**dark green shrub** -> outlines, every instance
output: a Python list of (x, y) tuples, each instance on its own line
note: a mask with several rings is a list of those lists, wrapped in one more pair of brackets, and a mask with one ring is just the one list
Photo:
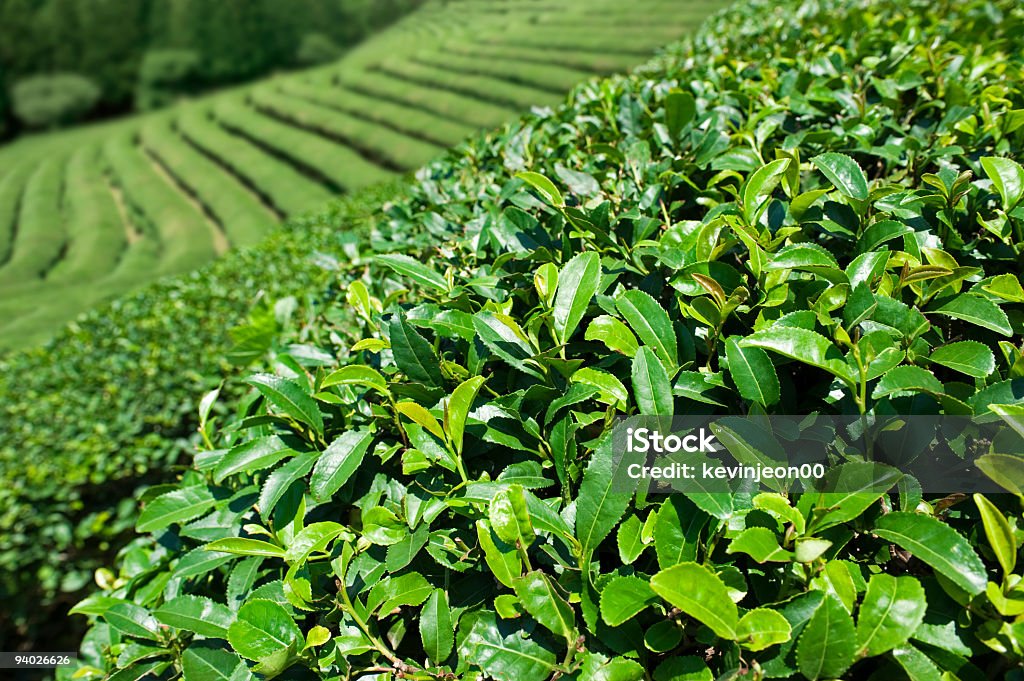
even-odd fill
[(201, 450), (178, 483), (146, 491), (134, 541), (96, 594), (75, 607), (95, 622), (84, 643), (81, 675), (200, 679), (210, 667), (233, 677), (336, 678), (657, 679), (770, 678), (1017, 678), (1024, 655), (1017, 556), (1020, 497), (926, 497), (906, 478), (899, 487), (832, 496), (805, 493), (648, 497), (614, 489), (608, 427), (616, 416), (635, 414), (774, 414), (1019, 413), (1024, 400), (1021, 167), (1010, 159), (1022, 146), (1022, 14), (1013, 2), (965, 2), (938, 14), (930, 2), (778, 3), (754, 0), (719, 15), (692, 40), (640, 74), (580, 86), (565, 105), (469, 145), (421, 172), (406, 196), (382, 207), (384, 221), (339, 263), (338, 293), (295, 311), (300, 324), (276, 337), (273, 357), (242, 400), (210, 392), (199, 407)]
[(199, 90), (202, 84), (201, 71), (201, 57), (195, 50), (181, 49), (158, 49), (148, 51), (143, 58), (140, 66), (135, 98), (136, 109), (144, 111), (165, 106), (182, 96)]
[(80, 121), (93, 109), (100, 97), (100, 92), (97, 86), (86, 77), (69, 73), (33, 76), (14, 83), (11, 94), (13, 112), (22, 124), (31, 128), (50, 128)]

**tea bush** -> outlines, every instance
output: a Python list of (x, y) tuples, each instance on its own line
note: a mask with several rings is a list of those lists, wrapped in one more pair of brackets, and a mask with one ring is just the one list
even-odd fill
[(92, 619), (76, 678), (413, 678), (578, 679), (853, 678), (972, 679), (1019, 678), (1023, 653), (1018, 495), (927, 498), (909, 480), (890, 490), (835, 497), (801, 494), (636, 496), (613, 488), (609, 425), (617, 414), (963, 413), (1016, 412), (1024, 400), (1020, 258), (1024, 234), (1024, 170), (1012, 159), (1024, 140), (1022, 9), (1010, 1), (782, 3), (752, 0), (718, 15), (696, 37), (641, 73), (583, 86), (557, 111), (544, 111), (428, 167), (341, 268), (338, 298), (309, 301), (293, 331), (278, 334), (269, 370), (249, 376), (244, 399), (209, 392), (198, 409), (203, 447), (178, 483), (148, 489), (135, 527), (141, 535), (75, 611)]
[[(164, 480), (194, 452), (196, 397), (259, 356), (262, 340), (255, 327), (271, 334), (279, 323), (289, 323), (285, 314), (275, 317), (270, 301), (324, 290), (331, 278), (330, 262), (316, 253), (343, 252), (345, 243), (357, 237), (358, 227), (394, 190), (384, 187), (341, 202), (331, 212), (295, 222), (259, 247), (238, 251), (188, 276), (165, 280), (84, 315), (47, 346), (0, 357), (0, 433), (0, 475), (7, 483), (0, 488), (0, 601), (0, 648), (8, 650), (40, 638), (52, 641), (60, 634), (62, 613), (83, 595), (97, 568), (108, 563), (130, 535), (137, 509), (131, 494), (141, 485)], [(247, 335), (248, 355), (228, 356), (234, 344), (230, 328), (248, 322), (251, 314), (259, 322)], [(60, 456), (54, 455), (54, 441), (62, 442)]]

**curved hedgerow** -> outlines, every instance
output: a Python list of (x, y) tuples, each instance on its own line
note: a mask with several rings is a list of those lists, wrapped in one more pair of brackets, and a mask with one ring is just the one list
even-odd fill
[(642, 73), (578, 88), (564, 108), (538, 114), (424, 169), (407, 195), (386, 206), (372, 237), (339, 268), (337, 299), (303, 308), (300, 329), (277, 337), (273, 364), (246, 380), (251, 392), (238, 402), (210, 392), (199, 407), (204, 446), (179, 482), (145, 493), (135, 541), (76, 612), (94, 619), (83, 646), (78, 678), (220, 678), (406, 678), (587, 679), (838, 678), (986, 679), (1018, 674), (1024, 652), (1018, 550), (1019, 498), (925, 498), (913, 484), (828, 501), (809, 495), (635, 497), (612, 486), (608, 427), (615, 415), (682, 413), (864, 414), (1016, 412), (1024, 401), (1020, 251), (1024, 242), (1024, 169), (1012, 159), (1024, 142), (1022, 11), (1014, 2), (908, 2), (772, 3), (753, 0), (717, 16), (697, 37)]

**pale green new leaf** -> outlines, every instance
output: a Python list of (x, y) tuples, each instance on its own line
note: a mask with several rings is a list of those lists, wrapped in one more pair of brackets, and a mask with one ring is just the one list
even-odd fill
[(590, 302), (599, 289), (601, 277), (601, 265), (600, 256), (594, 252), (579, 253), (566, 263), (559, 272), (558, 281), (552, 312), (552, 317), (556, 335), (560, 343), (566, 344), (583, 318)]
[(756, 608), (746, 613), (739, 621), (737, 627), (737, 638), (743, 647), (753, 651), (760, 651), (772, 646), (789, 640), (792, 632), (791, 626), (784, 616), (777, 611), (766, 608)]
[(1014, 532), (1005, 515), (987, 498), (983, 495), (977, 493), (972, 496), (981, 514), (986, 537), (1002, 568), (1006, 577), (1012, 574), (1016, 564), (1017, 554), (1017, 547)]
[(282, 547), (260, 540), (238, 537), (228, 537), (211, 542), (203, 547), (206, 550), (246, 556), (254, 556), (284, 558), (286, 551)]
[(465, 424), (474, 401), (480, 388), (486, 380), (483, 376), (476, 376), (466, 380), (455, 389), (446, 404), (444, 415), (444, 427), (457, 454), (461, 454), (463, 447)]
[(611, 350), (631, 358), (634, 357), (639, 346), (636, 338), (626, 325), (616, 318), (609, 315), (602, 315), (592, 320), (585, 333), (585, 339), (599, 341), (603, 343)]
[(181, 595), (165, 603), (154, 612), (154, 617), (161, 623), (175, 628), (194, 632), (205, 637), (226, 639), (229, 627), (235, 618), (235, 613), (226, 606), (215, 602), (208, 598), (190, 595)]
[(572, 607), (560, 593), (550, 579), (541, 570), (534, 570), (515, 580), (513, 584), (516, 595), (527, 612), (542, 625), (571, 644), (575, 641), (575, 613)]
[(971, 595), (975, 595), (984, 591), (987, 581), (986, 570), (980, 558), (968, 541), (954, 529), (934, 517), (910, 512), (894, 512), (881, 516), (877, 521), (874, 532), (878, 537), (892, 542), (909, 552)]
[(659, 572), (652, 577), (650, 586), (660, 596), (674, 606), (708, 627), (717, 635), (728, 640), (735, 640), (737, 636), (737, 628), (739, 617), (737, 607), (730, 597), (727, 587), (717, 575), (706, 567), (695, 563), (683, 563)]
[(1024, 195), (1024, 168), (1018, 163), (1012, 159), (1000, 157), (983, 157), (979, 160), (985, 172), (992, 181), (1003, 202), (1003, 210), (1009, 212), (1019, 203)]
[(315, 500), (322, 501), (327, 500), (344, 485), (360, 466), (364, 456), (373, 439), (373, 433), (366, 431), (352, 430), (344, 433), (332, 441), (317, 460), (310, 478), (310, 491)]
[(610, 626), (618, 626), (627, 621), (646, 608), (658, 602), (658, 596), (647, 582), (634, 575), (615, 575), (608, 580), (601, 592), (600, 599), (601, 618)]
[(749, 527), (741, 532), (736, 538), (732, 540), (727, 550), (728, 554), (741, 553), (749, 555), (758, 563), (773, 562), (788, 562), (794, 559), (793, 553), (782, 548), (775, 533), (765, 527)]
[(515, 174), (517, 178), (524, 181), (539, 193), (549, 205), (558, 208), (564, 207), (565, 203), (563, 198), (560, 192), (551, 180), (539, 173), (526, 171)]
[(522, 485), (514, 484), (505, 489), (500, 491), (493, 497), (489, 509), (489, 518), (492, 528), (499, 538), (510, 544), (526, 547), (532, 543), (535, 537), (535, 532), (527, 505), (525, 491)]
[(868, 583), (867, 590), (858, 614), (857, 629), (858, 643), (861, 653), (870, 656), (880, 655), (903, 644), (911, 637), (923, 620), (927, 606), (924, 589), (915, 577), (909, 576), (896, 577), (883, 573), (873, 575)]

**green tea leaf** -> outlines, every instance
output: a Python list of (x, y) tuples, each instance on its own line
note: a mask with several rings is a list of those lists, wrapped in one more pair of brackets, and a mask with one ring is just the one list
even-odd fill
[(181, 658), (183, 681), (242, 681), (247, 673), (245, 663), (236, 655), (229, 651), (212, 647), (201, 642), (195, 642), (182, 653)]
[(276, 656), (293, 654), (302, 648), (304, 642), (302, 632), (284, 607), (273, 601), (261, 599), (254, 599), (247, 602), (240, 607), (235, 620), (228, 629), (228, 640), (233, 648), (243, 657), (259, 662)]
[(810, 158), (811, 162), (818, 168), (839, 191), (848, 197), (860, 201), (866, 201), (869, 197), (868, 181), (864, 172), (854, 160), (844, 154), (829, 152)]
[(392, 352), (396, 363), (410, 380), (430, 386), (440, 386), (444, 383), (439, 361), (430, 343), (417, 332), (402, 316), (395, 315), (388, 326)]
[(770, 406), (780, 401), (781, 389), (775, 368), (766, 352), (759, 347), (741, 347), (736, 336), (726, 340), (725, 347), (730, 373), (740, 395), (744, 399), (756, 402), (764, 406)]
[(534, 541), (535, 531), (528, 510), (524, 487), (517, 484), (498, 492), (492, 500), (489, 509), (489, 519), (492, 527), (498, 537), (509, 544), (527, 547)]
[(218, 484), (230, 476), (243, 471), (250, 473), (274, 466), (285, 458), (297, 454), (284, 440), (277, 436), (269, 436), (246, 441), (230, 449), (217, 465), (213, 472), (214, 481)]
[(388, 577), (374, 584), (367, 598), (367, 611), (378, 613), (378, 620), (386, 617), (396, 608), (404, 606), (418, 606), (424, 603), (434, 591), (434, 587), (418, 572), (412, 572), (403, 575)]
[(885, 374), (874, 388), (871, 396), (876, 400), (894, 393), (905, 392), (911, 393), (918, 392), (926, 392), (941, 395), (944, 391), (944, 386), (930, 371), (916, 366), (905, 365), (896, 367)]
[(779, 541), (774, 532), (764, 527), (751, 527), (744, 530), (732, 541), (727, 549), (727, 554), (744, 553), (751, 556), (757, 563), (774, 562), (791, 562), (794, 558), (793, 553), (784, 549), (779, 545)]
[(428, 266), (407, 255), (401, 254), (385, 254), (376, 256), (374, 260), (388, 267), (401, 275), (409, 278), (421, 285), (443, 292), (448, 292), (448, 286), (443, 277)]
[(1012, 336), (1012, 329), (1005, 312), (989, 299), (977, 294), (960, 294), (944, 303), (937, 308), (928, 312), (932, 314), (937, 314), (963, 320), (975, 325), (988, 329), (1005, 336)]
[(350, 365), (337, 370), (328, 375), (322, 382), (321, 387), (323, 389), (339, 385), (352, 385), (370, 388), (382, 394), (388, 394), (387, 380), (377, 371), (370, 367), (359, 365)]
[(561, 208), (565, 206), (564, 199), (559, 191), (552, 181), (543, 175), (535, 172), (521, 172), (516, 174), (516, 178), (522, 180), (538, 192), (550, 206)]
[(257, 374), (248, 378), (246, 382), (254, 386), (266, 399), (268, 403), (279, 409), (294, 420), (311, 427), (319, 435), (323, 434), (324, 426), (321, 414), (314, 399), (295, 381), (270, 374)]
[(419, 631), (424, 650), (430, 660), (436, 664), (442, 664), (450, 655), (454, 645), (454, 625), (446, 594), (442, 589), (435, 589), (428, 598), (422, 609), (419, 619)]
[(1013, 530), (1005, 516), (991, 501), (984, 496), (976, 493), (973, 498), (981, 514), (984, 530), (990, 546), (995, 554), (1006, 576), (1012, 574), (1016, 564), (1017, 554), (1017, 546)]
[(526, 611), (542, 625), (571, 644), (575, 641), (575, 614), (572, 607), (565, 598), (561, 595), (547, 576), (539, 570), (534, 570), (515, 580), (513, 586), (516, 594)]
[(317, 460), (310, 478), (310, 491), (314, 499), (321, 501), (327, 500), (341, 488), (361, 465), (363, 458), (373, 439), (373, 433), (366, 431), (352, 430), (344, 433), (332, 441)]
[(646, 608), (658, 602), (658, 597), (647, 582), (633, 575), (617, 575), (610, 578), (601, 592), (600, 599), (600, 606), (601, 616), (605, 623), (613, 627), (618, 626), (632, 618)]
[(584, 473), (578, 496), (575, 520), (575, 535), (580, 542), (585, 556), (593, 551), (615, 527), (625, 512), (633, 495), (632, 491), (618, 491), (614, 489), (613, 476), (617, 461), (614, 451), (613, 439), (607, 434), (598, 445)]
[(543, 681), (549, 678), (555, 669), (556, 658), (555, 654), (521, 631), (501, 624), (492, 612), (484, 611), (474, 619), (473, 624), (460, 647), (460, 652), (467, 660), (481, 668), (486, 675), (499, 681)]
[(362, 513), (362, 535), (373, 544), (389, 546), (402, 540), (408, 533), (407, 526), (390, 510), (382, 506), (375, 506)]
[(186, 487), (162, 495), (145, 504), (136, 524), (136, 531), (147, 533), (156, 532), (176, 523), (182, 523), (197, 518), (214, 506), (216, 500), (209, 488), (203, 485)]
[(611, 350), (631, 358), (635, 356), (639, 346), (635, 336), (626, 325), (614, 317), (607, 315), (602, 315), (592, 320), (585, 333), (585, 339), (599, 341), (603, 343)]
[(794, 244), (782, 248), (773, 256), (765, 269), (772, 270), (792, 269), (821, 270), (839, 270), (838, 264), (834, 256), (828, 251), (822, 247), (812, 243)]
[(743, 211), (748, 224), (754, 223), (764, 198), (769, 197), (781, 181), (792, 159), (784, 158), (766, 164), (751, 174), (743, 190)]
[(591, 301), (598, 291), (601, 278), (601, 265), (600, 256), (594, 252), (579, 253), (566, 263), (559, 272), (557, 287), (553, 305), (552, 318), (556, 335), (560, 343), (566, 343), (573, 334), (582, 319)]
[(983, 378), (991, 374), (995, 369), (995, 358), (993, 352), (988, 346), (976, 341), (959, 341), (942, 346), (934, 350), (929, 359), (933, 362), (975, 378)]
[(522, 562), (519, 554), (514, 546), (506, 544), (493, 531), (489, 522), (484, 520), (478, 520), (476, 526), (479, 545), (484, 553), (484, 557), (488, 567), (496, 580), (507, 587), (513, 588), (514, 581), (522, 574)]
[(913, 228), (895, 220), (880, 220), (867, 227), (858, 239), (858, 253), (866, 253), (874, 251), (884, 243), (914, 233)]
[(474, 401), (480, 388), (486, 380), (483, 376), (475, 376), (461, 383), (452, 393), (445, 407), (444, 420), (444, 426), (457, 453), (462, 454), (465, 424)]
[(238, 537), (228, 537), (211, 542), (203, 547), (206, 551), (214, 551), (239, 555), (284, 558), (286, 551), (282, 547), (260, 540)]
[(656, 593), (674, 606), (708, 627), (717, 635), (728, 640), (736, 640), (739, 616), (736, 606), (730, 597), (726, 586), (716, 574), (706, 567), (695, 563), (683, 563), (659, 572), (652, 577), (650, 586)]
[(258, 504), (261, 517), (265, 522), (269, 520), (277, 503), (293, 483), (308, 474), (320, 456), (320, 452), (313, 451), (300, 454), (278, 468), (268, 476), (261, 489)]
[(325, 551), (330, 542), (340, 535), (347, 533), (350, 538), (352, 536), (345, 527), (335, 522), (327, 521), (322, 521), (309, 524), (296, 534), (288, 545), (287, 551), (284, 557), (287, 562), (301, 566), (313, 552)]
[(665, 99), (665, 124), (672, 139), (678, 140), (682, 129), (693, 120), (696, 114), (696, 101), (691, 93), (675, 90), (669, 93)]
[(838, 348), (824, 337), (815, 332), (798, 328), (776, 327), (752, 334), (738, 342), (741, 347), (759, 347), (827, 371), (851, 386), (856, 382), (849, 367)]
[(927, 606), (923, 586), (912, 576), (895, 577), (885, 574), (875, 574), (869, 580), (864, 600), (860, 608), (857, 625), (857, 638), (861, 653), (870, 656), (880, 655), (901, 645), (909, 639), (923, 620)]
[(671, 321), (667, 313), (661, 305), (645, 292), (638, 290), (628, 290), (621, 293), (616, 299), (616, 307), (636, 334), (644, 344), (653, 348), (668, 370), (673, 372), (678, 366), (678, 355), (676, 335)]
[(632, 365), (632, 381), (635, 399), (641, 414), (663, 416), (670, 416), (674, 414), (674, 397), (671, 384), (663, 364), (651, 348), (643, 346), (637, 352)]
[(543, 380), (544, 376), (535, 366), (526, 362), (532, 358), (533, 352), (520, 329), (510, 320), (486, 311), (481, 311), (473, 316), (473, 325), (481, 341), (496, 355), (513, 367), (530, 375)]
[(854, 660), (857, 642), (853, 619), (836, 597), (827, 593), (825, 598), (805, 626), (797, 644), (797, 660), (800, 672), (810, 681), (839, 678), (847, 670)]
[(992, 181), (1003, 202), (1003, 210), (1009, 212), (1019, 203), (1024, 195), (1024, 168), (1012, 159), (1000, 157), (981, 157), (980, 162), (984, 171)]
[(760, 651), (772, 646), (789, 640), (792, 632), (791, 626), (784, 616), (776, 611), (766, 608), (757, 608), (747, 612), (738, 622), (736, 633), (739, 641), (743, 647), (753, 651)]
[(181, 595), (165, 603), (153, 613), (155, 618), (161, 623), (175, 628), (193, 632), (209, 638), (227, 639), (228, 629), (235, 618), (235, 613), (225, 606), (203, 597), (187, 595)]
[(708, 524), (710, 518), (682, 494), (669, 496), (662, 504), (657, 512), (653, 531), (655, 548), (659, 567), (665, 569), (684, 562), (695, 562), (698, 557), (700, 531)]
[(906, 645), (892, 651), (892, 657), (902, 669), (910, 681), (946, 681), (950, 678), (941, 671), (927, 655), (911, 645)]
[(975, 595), (983, 591), (987, 582), (986, 571), (980, 558), (966, 539), (949, 526), (933, 517), (910, 512), (894, 512), (879, 517), (874, 532), (877, 536), (896, 544), (924, 562), (969, 594)]
[(145, 608), (134, 603), (123, 602), (115, 605), (108, 609), (102, 616), (109, 625), (126, 636), (155, 641), (159, 640), (158, 632), (159, 624), (155, 617)]

